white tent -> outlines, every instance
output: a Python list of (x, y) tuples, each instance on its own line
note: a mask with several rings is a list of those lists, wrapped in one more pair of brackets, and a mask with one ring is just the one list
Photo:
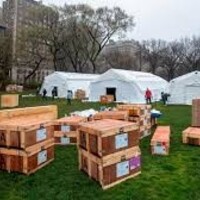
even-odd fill
[(150, 73), (132, 71), (126, 70), (115, 69), (111, 69), (98, 77), (95, 81), (91, 82), (90, 89), (90, 95), (89, 99), (92, 101), (99, 101), (101, 95), (111, 94), (114, 95), (117, 102), (141, 103), (145, 103), (145, 97), (144, 99), (146, 89), (148, 88), (152, 91), (153, 97), (153, 101), (160, 100), (161, 92), (165, 91), (166, 88), (168, 84), (168, 82), (163, 79), (162, 78), (157, 76)]
[(171, 104), (182, 104), (191, 105), (192, 103), (192, 99), (199, 98), (200, 98), (200, 71), (195, 71), (179, 77), (178, 77), (170, 81), (169, 87), (170, 95), (171, 95), (168, 100), (168, 103)]
[(58, 95), (58, 97), (65, 97), (67, 96), (67, 92), (68, 90), (72, 90), (74, 95), (77, 89), (81, 89), (85, 91), (86, 93), (86, 97), (89, 97), (89, 88), (90, 82), (94, 80), (100, 76), (98, 75), (90, 74), (74, 73), (56, 72), (55, 72), (51, 74), (47, 76), (46, 76), (41, 88), (40, 93), (41, 94), (44, 88), (47, 90), (47, 96), (52, 96), (52, 89), (55, 87), (57, 87)]

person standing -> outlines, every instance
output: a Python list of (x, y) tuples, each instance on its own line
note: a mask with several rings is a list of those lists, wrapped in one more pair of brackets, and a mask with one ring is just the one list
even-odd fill
[(152, 98), (152, 94), (151, 90), (147, 88), (146, 93), (145, 91), (145, 96), (146, 102), (147, 104), (151, 104)]
[(68, 90), (67, 95), (67, 104), (70, 105), (71, 105), (71, 101), (73, 96), (72, 91)]

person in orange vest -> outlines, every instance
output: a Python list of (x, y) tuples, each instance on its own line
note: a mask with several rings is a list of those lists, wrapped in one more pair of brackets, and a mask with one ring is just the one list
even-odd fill
[(152, 93), (150, 89), (147, 88), (146, 93), (145, 91), (145, 96), (146, 102), (147, 104), (151, 104), (152, 97)]

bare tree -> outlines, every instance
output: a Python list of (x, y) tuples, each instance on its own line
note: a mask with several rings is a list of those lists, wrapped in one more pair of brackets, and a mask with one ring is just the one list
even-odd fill
[(141, 44), (142, 54), (142, 58), (148, 63), (150, 70), (151, 73), (156, 74), (156, 70), (161, 66), (162, 54), (162, 53), (165, 49), (166, 45), (166, 42), (161, 40), (156, 40), (152, 39), (154, 40), (145, 41)]
[[(79, 58), (79, 62), (85, 64), (89, 62), (92, 66), (92, 70), (95, 74), (96, 70), (96, 61), (105, 46), (112, 37), (117, 34), (126, 32), (129, 28), (134, 26), (133, 22), (133, 18), (129, 16), (123, 11), (117, 7), (110, 9), (106, 7), (95, 9), (83, 4), (79, 5), (74, 5), (70, 6), (66, 5), (62, 10), (64, 18), (73, 23), (72, 29), (68, 30), (75, 34), (73, 39), (72, 37), (71, 39), (74, 47), (78, 45), (79, 50), (77, 53), (77, 47), (71, 52), (71, 50), (68, 55), (73, 55), (74, 55), (76, 59)], [(74, 43), (73, 41), (74, 37), (75, 39)], [(70, 56), (70, 61), (72, 57)]]
[(189, 72), (196, 70), (200, 70), (200, 37), (195, 37), (195, 35), (192, 39), (190, 38), (186, 38), (180, 41), (183, 43), (184, 47), (184, 53), (183, 51), (184, 61), (183, 61), (186, 71)]
[(161, 64), (163, 71), (164, 69), (166, 79), (169, 81), (174, 78), (180, 73), (183, 60), (183, 47), (182, 43), (175, 41), (174, 41), (166, 44), (166, 48), (163, 50), (161, 55), (162, 55)]
[(0, 89), (4, 89), (7, 83), (10, 79), (11, 64), (12, 62), (11, 57), (12, 59), (11, 50), (11, 38), (9, 34), (5, 34), (7, 35), (0, 35)]

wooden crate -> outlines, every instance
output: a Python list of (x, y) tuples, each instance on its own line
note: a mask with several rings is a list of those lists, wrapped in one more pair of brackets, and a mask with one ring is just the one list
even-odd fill
[(183, 143), (185, 144), (198, 145), (199, 147), (200, 143), (200, 126), (199, 128), (195, 127), (191, 127), (187, 128), (187, 129), (183, 131), (182, 136)]
[(0, 170), (5, 170), (9, 172), (16, 172), (23, 173), (28, 175), (33, 173), (50, 163), (54, 158), (54, 141), (55, 140), (51, 139), (50, 140), (42, 142), (41, 144), (37, 144), (28, 148), (25, 150), (21, 150), (4, 148), (0, 148)]
[(154, 134), (151, 140), (151, 150), (152, 154), (161, 155), (167, 155), (169, 154), (170, 142), (170, 127), (168, 126), (158, 126), (156, 129)]
[(125, 121), (113, 120), (107, 119), (103, 119), (105, 120), (99, 120), (86, 123), (82, 124), (81, 125), (79, 129), (79, 136), (78, 141), (79, 147), (84, 149), (95, 155), (100, 157), (115, 153), (116, 152), (133, 147), (134, 146), (138, 146), (139, 144), (139, 130), (137, 125), (133, 123)]
[(123, 120), (128, 121), (128, 112), (126, 111), (102, 111), (104, 112), (100, 112), (94, 115), (93, 118), (95, 120), (108, 119)]
[(192, 102), (192, 126), (195, 127), (200, 127), (200, 99), (194, 99)]
[(80, 123), (88, 121), (87, 120), (87, 119), (83, 117), (75, 116), (71, 116), (73, 117), (65, 117), (54, 121), (54, 136), (55, 144), (60, 145), (77, 144), (78, 130)]
[(17, 94), (8, 94), (4, 95), (1, 95), (1, 107), (4, 108), (13, 108), (19, 106), (19, 95)]
[(104, 104), (110, 103), (114, 102), (114, 96), (112, 95), (104, 95), (100, 96), (100, 102)]
[(87, 174), (93, 179), (99, 182), (103, 189), (107, 189), (116, 185), (126, 180), (134, 177), (140, 174), (141, 172), (141, 155), (140, 150), (138, 146), (118, 152), (111, 155), (105, 156), (102, 158), (97, 157), (91, 154), (83, 149), (79, 149), (79, 166), (80, 170), (82, 170)]
[(54, 137), (53, 132), (52, 120), (54, 120), (57, 116), (57, 106), (46, 106), (44, 107), (40, 107), (28, 108), (20, 109), (6, 110), (0, 111), (0, 146), (5, 147), (21, 149), (26, 149), (26, 148), (46, 140), (50, 139)]
[(133, 117), (142, 116), (150, 115), (151, 107), (151, 105), (147, 105), (135, 104), (119, 104), (121, 105), (117, 105), (117, 109), (123, 111), (128, 111), (129, 113), (129, 117)]
[(29, 107), (23, 108), (11, 109), (1, 110), (0, 113), (0, 122), (4, 120), (10, 120), (8, 119), (23, 117), (32, 116), (38, 119), (49, 120), (53, 120), (57, 119), (58, 115), (58, 111), (57, 106), (53, 105), (49, 105), (51, 106), (45, 106)]

